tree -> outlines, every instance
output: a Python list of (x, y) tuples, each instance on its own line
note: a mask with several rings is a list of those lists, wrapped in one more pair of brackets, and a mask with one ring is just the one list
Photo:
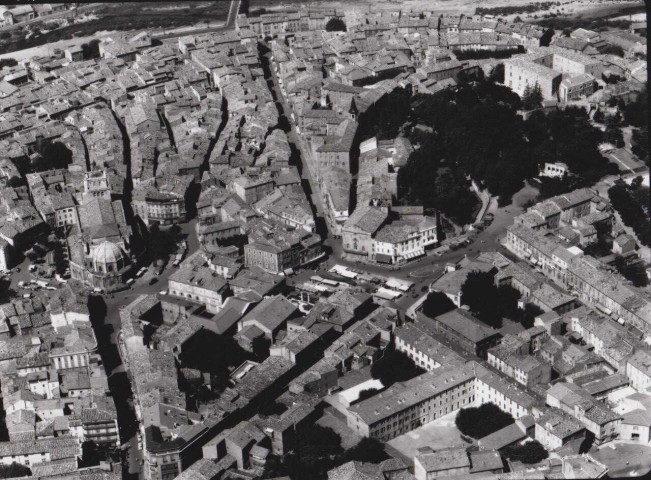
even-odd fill
[(332, 17), (326, 24), (326, 28), (325, 26), (326, 31), (331, 32), (338, 31), (342, 32), (346, 32), (347, 28), (345, 23), (342, 19)]
[(176, 228), (174, 227), (162, 231), (156, 222), (149, 228), (148, 241), (148, 248), (150, 259), (153, 261), (161, 261), (165, 262), (173, 252), (175, 252), (177, 248), (177, 241)]
[(604, 134), (604, 142), (613, 144), (617, 147), (620, 148), (624, 146), (623, 135), (621, 129), (621, 116), (618, 112), (614, 115), (607, 116), (605, 120), (605, 124), (606, 128)]
[(72, 152), (63, 142), (46, 140), (36, 144), (34, 150), (37, 155), (34, 155), (34, 160), (31, 165), (32, 171), (38, 171), (54, 169), (67, 168), (68, 165), (72, 163)]
[(522, 104), (524, 109), (526, 110), (530, 110), (532, 90), (529, 84), (527, 83), (523, 92), (522, 97)]
[(81, 49), (82, 47), (83, 56), (84, 60), (94, 59), (100, 57), (99, 44), (99, 40), (95, 39), (87, 43), (82, 44)]
[(533, 110), (541, 107), (543, 98), (541, 87), (537, 81), (532, 88), (527, 84), (523, 93), (522, 98), (522, 102), (524, 110)]
[(346, 451), (342, 456), (338, 463), (342, 464), (350, 461), (354, 461), (377, 464), (390, 458), (387, 454), (383, 443), (374, 438), (364, 437), (357, 444)]
[(618, 211), (624, 224), (630, 227), (634, 230), (639, 241), (645, 245), (651, 246), (651, 232), (649, 228), (649, 218), (642, 206), (635, 198), (627, 185), (621, 181), (617, 181), (615, 185), (608, 190), (608, 195), (613, 207)]
[(459, 410), (455, 418), (455, 424), (461, 433), (475, 439), (479, 439), (491, 434), (513, 423), (514, 419), (511, 415), (500, 410), (498, 406), (493, 403), (486, 403), (478, 407), (463, 408)]
[(468, 306), (473, 315), (483, 322), (492, 327), (499, 328), (502, 326), (502, 318), (500, 310), (500, 306), (496, 300), (496, 289), (494, 285), (494, 273), (490, 272), (471, 271), (468, 275), (462, 287), (462, 303)]
[(625, 55), (625, 53), (622, 47), (618, 45), (608, 44), (601, 49), (599, 53), (602, 54), (610, 54), (618, 56), (623, 58)]
[(593, 121), (599, 123), (604, 123), (605, 121), (605, 116), (602, 110), (598, 108), (593, 116)]
[(635, 287), (644, 287), (649, 284), (649, 280), (646, 271), (644, 262), (640, 261), (629, 262), (623, 257), (617, 254), (614, 264), (617, 271), (627, 279), (632, 282)]
[(57, 274), (61, 275), (66, 271), (67, 265), (65, 259), (63, 246), (60, 241), (57, 241), (54, 247), (52, 257), (55, 268)]
[(532, 440), (520, 445), (513, 445), (503, 448), (502, 455), (512, 461), (518, 461), (527, 464), (536, 464), (548, 457), (548, 451), (536, 440)]
[(532, 328), (534, 326), (535, 318), (540, 315), (544, 313), (538, 306), (531, 304), (526, 304), (523, 310), (518, 309), (518, 314), (516, 318), (511, 319), (517, 321), (526, 329)]
[(430, 292), (423, 304), (423, 313), (430, 318), (434, 318), (455, 309), (456, 307), (452, 301), (442, 292)]
[(370, 389), (365, 389), (360, 391), (358, 395), (358, 400), (357, 398), (356, 402), (360, 402), (364, 400), (372, 397), (378, 393), (377, 389), (372, 388)]
[(489, 80), (495, 82), (500, 83), (504, 83), (505, 77), (505, 68), (503, 63), (499, 63), (494, 66), (491, 70), (489, 74)]
[(425, 373), (425, 370), (418, 366), (404, 353), (393, 350), (387, 350), (383, 357), (372, 364), (371, 369), (371, 374), (373, 378), (380, 380), (385, 387), (389, 386), (397, 382), (405, 381), (413, 378), (421, 374)]

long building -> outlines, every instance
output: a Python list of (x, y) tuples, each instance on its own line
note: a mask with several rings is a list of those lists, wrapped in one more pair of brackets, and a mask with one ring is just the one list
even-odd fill
[(481, 405), (485, 403), (494, 403), (501, 409), (517, 418), (530, 414), (537, 401), (525, 391), (476, 362), (470, 362), (465, 365), (436, 369), (404, 382), (397, 383), (381, 393), (349, 407), (347, 411), (347, 424), (357, 434), (386, 441), (415, 429), (451, 412), (461, 409)]

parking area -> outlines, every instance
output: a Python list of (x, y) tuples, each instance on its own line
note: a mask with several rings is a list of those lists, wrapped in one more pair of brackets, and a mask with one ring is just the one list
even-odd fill
[(456, 427), (454, 422), (457, 411), (448, 414), (440, 418), (417, 429), (395, 438), (387, 443), (408, 458), (413, 458), (417, 453), (417, 449), (428, 446), (435, 450), (468, 445), (461, 439), (459, 430)]

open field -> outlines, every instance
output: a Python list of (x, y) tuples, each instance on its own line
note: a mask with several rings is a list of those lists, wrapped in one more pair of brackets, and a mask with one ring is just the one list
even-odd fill
[[(214, 2), (191, 2), (180, 4), (171, 2), (153, 3), (106, 3), (89, 12), (85, 12), (86, 16), (92, 19), (79, 23), (74, 23), (46, 32), (47, 17), (43, 23), (33, 23), (27, 26), (5, 33), (0, 38), (0, 53), (7, 53), (54, 43), (63, 40), (70, 40), (81, 37), (95, 36), (101, 31), (129, 31), (169, 29), (200, 24), (207, 24), (226, 20), (230, 5), (230, 0), (225, 0)], [(34, 34), (35, 28), (44, 33)]]
[[(263, 9), (269, 12), (289, 8), (308, 7), (332, 7), (345, 10), (346, 19), (352, 24), (359, 21), (361, 12), (400, 9), (404, 11), (415, 10), (437, 11), (443, 13), (455, 13), (474, 14), (476, 8), (517, 7), (524, 7), (539, 3), (531, 0), (429, 0), (321, 0), (309, 2), (302, 0), (250, 0), (250, 12)], [(526, 13), (516, 13), (503, 16), (506, 20), (512, 20), (517, 16), (526, 21), (532, 21), (551, 14), (562, 16), (590, 18), (609, 17), (644, 12), (645, 6), (643, 1), (589, 0), (562, 0), (557, 2), (544, 2), (545, 3), (560, 3), (547, 9), (534, 11)]]
[(68, 40), (62, 40), (21, 50), (0, 54), (0, 58), (13, 58), (19, 62), (34, 57), (43, 56), (51, 54), (56, 49), (64, 50), (72, 46), (79, 46), (94, 39), (101, 39), (116, 33), (118, 31), (99, 31), (92, 35), (82, 37), (78, 37)]

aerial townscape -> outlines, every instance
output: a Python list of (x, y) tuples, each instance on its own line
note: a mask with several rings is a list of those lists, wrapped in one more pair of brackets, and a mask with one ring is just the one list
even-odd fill
[(646, 10), (644, 2), (624, 0), (446, 0), (226, 0), (205, 2), (18, 4), (0, 8), (0, 478), (71, 480), (359, 480), (651, 478), (651, 234), (649, 178)]

